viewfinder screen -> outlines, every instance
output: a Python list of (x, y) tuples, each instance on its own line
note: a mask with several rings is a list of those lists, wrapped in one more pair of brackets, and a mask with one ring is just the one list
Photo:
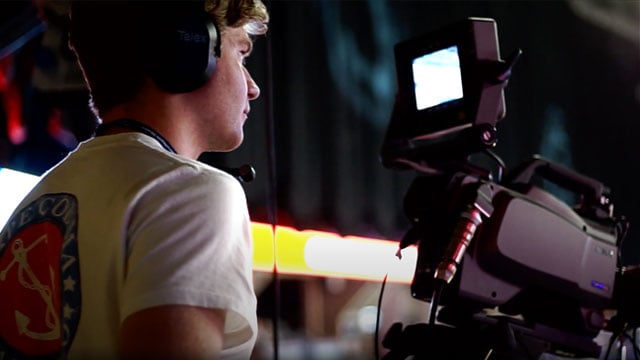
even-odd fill
[(463, 98), (463, 89), (458, 51), (458, 47), (454, 45), (450, 47), (416, 57), (412, 62), (413, 79), (415, 87), (414, 91), (417, 110), (421, 110)]

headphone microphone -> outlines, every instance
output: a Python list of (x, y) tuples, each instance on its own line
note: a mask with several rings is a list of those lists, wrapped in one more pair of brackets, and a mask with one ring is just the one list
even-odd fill
[(249, 182), (255, 179), (256, 173), (254, 168), (247, 164), (241, 165), (243, 166), (232, 168), (234, 167), (215, 166), (218, 168), (230, 174), (236, 178), (243, 183)]

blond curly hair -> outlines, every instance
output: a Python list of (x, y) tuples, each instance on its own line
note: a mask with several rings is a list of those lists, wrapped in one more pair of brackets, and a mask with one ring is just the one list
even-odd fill
[(205, 0), (205, 9), (212, 17), (222, 33), (226, 27), (244, 27), (248, 34), (253, 35), (262, 35), (267, 33), (269, 17), (266, 7), (261, 0)]

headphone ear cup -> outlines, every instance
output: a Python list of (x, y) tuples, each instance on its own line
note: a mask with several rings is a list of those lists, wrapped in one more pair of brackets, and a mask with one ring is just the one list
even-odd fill
[(149, 41), (143, 46), (146, 54), (149, 75), (158, 86), (165, 91), (172, 93), (184, 93), (193, 91), (204, 85), (215, 71), (217, 59), (220, 55), (220, 37), (217, 27), (203, 9), (200, 7), (192, 11), (176, 12), (167, 18), (165, 22), (151, 32), (147, 37)]

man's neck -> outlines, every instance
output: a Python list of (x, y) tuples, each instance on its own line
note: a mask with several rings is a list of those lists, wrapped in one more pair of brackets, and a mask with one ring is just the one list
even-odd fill
[[(139, 97), (134, 101), (122, 104), (115, 107), (102, 115), (103, 124), (107, 124), (122, 119), (130, 119), (141, 123), (157, 132), (170, 143), (177, 153), (185, 157), (193, 159), (197, 159), (202, 152), (198, 148), (198, 144), (197, 139), (190, 127), (189, 114), (182, 111), (185, 107), (181, 106), (179, 95), (162, 95), (158, 96), (151, 96)], [(115, 126), (107, 131), (109, 133), (131, 132), (136, 130)]]

